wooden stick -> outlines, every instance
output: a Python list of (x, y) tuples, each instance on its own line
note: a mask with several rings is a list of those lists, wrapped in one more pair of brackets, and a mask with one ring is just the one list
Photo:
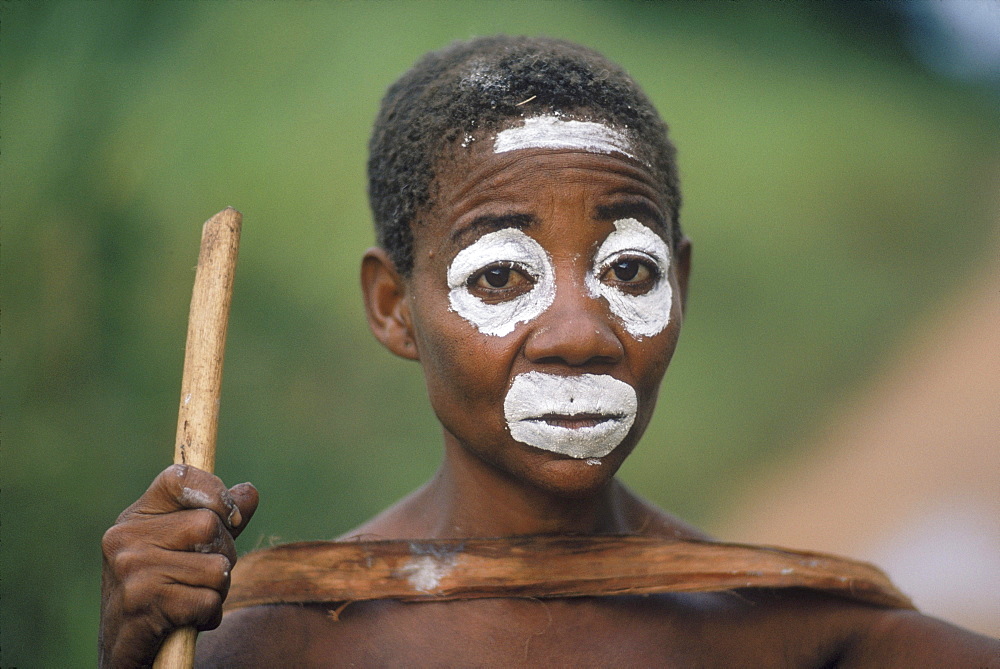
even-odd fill
[[(241, 228), (242, 214), (229, 206), (204, 223), (189, 316), (174, 459), (174, 464), (188, 464), (209, 472), (214, 470), (217, 427), (225, 342)], [(193, 666), (197, 630), (191, 626), (173, 631), (164, 642), (154, 664), (154, 669), (187, 669)]]

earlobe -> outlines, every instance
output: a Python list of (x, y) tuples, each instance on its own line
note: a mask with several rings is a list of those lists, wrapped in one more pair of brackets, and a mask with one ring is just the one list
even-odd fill
[(368, 324), (375, 337), (394, 354), (407, 359), (418, 360), (419, 356), (414, 336), (409, 306), (407, 299), (407, 286), (384, 249), (376, 247), (367, 250), (364, 255), (361, 268), (361, 282)]
[(688, 282), (691, 269), (692, 245), (689, 238), (683, 237), (676, 245), (674, 261), (674, 265), (678, 282), (681, 302), (682, 314), (686, 309), (687, 302)]

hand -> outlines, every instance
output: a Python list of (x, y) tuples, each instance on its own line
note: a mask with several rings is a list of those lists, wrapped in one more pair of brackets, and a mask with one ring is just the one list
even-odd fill
[(228, 489), (218, 477), (189, 465), (173, 465), (160, 473), (146, 492), (119, 516), (114, 526), (105, 533), (102, 543), (103, 561), (100, 660), (100, 667), (138, 667), (150, 665), (167, 634), (180, 627), (193, 626), (200, 630), (214, 629), (221, 622), (222, 604), (228, 591), (232, 567), (236, 562), (235, 539), (246, 526), (257, 507), (258, 493), (250, 483), (243, 483)]

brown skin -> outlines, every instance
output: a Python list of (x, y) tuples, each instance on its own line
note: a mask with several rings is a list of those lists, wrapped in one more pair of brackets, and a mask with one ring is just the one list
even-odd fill
[[(641, 500), (613, 478), (618, 467), (636, 445), (652, 414), (660, 382), (677, 343), (690, 264), (690, 243), (675, 247), (669, 279), (677, 296), (671, 322), (659, 335), (637, 339), (628, 334), (602, 301), (590, 297), (583, 282), (597, 247), (613, 228), (613, 218), (634, 217), (668, 239), (658, 220), (666, 217), (651, 177), (641, 165), (623, 157), (571, 151), (525, 150), (494, 156), (487, 142), (474, 142), (470, 149), (441, 163), (434, 206), (415, 228), (415, 266), (410, 278), (402, 278), (382, 249), (369, 249), (362, 263), (362, 279), (369, 322), (376, 337), (393, 353), (422, 363), (432, 405), (443, 427), (445, 458), (435, 477), (419, 490), (346, 536), (373, 538), (440, 538), (558, 533), (628, 533), (700, 539), (704, 535)], [(236, 610), (198, 641), (200, 666), (845, 666), (1000, 666), (1000, 644), (915, 613), (883, 610), (806, 591), (790, 590), (535, 601), (511, 599), (409, 604), (387, 601), (351, 604), (336, 619), (323, 607), (267, 606)], [(224, 566), (233, 559), (231, 539), (245, 526), (257, 497), (239, 486), (229, 491), (244, 518), (231, 529), (223, 485), (213, 476), (190, 482), (210, 495), (212, 509), (196, 519), (166, 473), (120, 520), (106, 541), (104, 630), (106, 666), (135, 666), (131, 658), (146, 659), (169, 627), (192, 622), (204, 629), (215, 625), (228, 582)], [(633, 385), (640, 403), (637, 418), (626, 439), (597, 466), (521, 444), (511, 438), (503, 416), (503, 399), (515, 375), (532, 370), (564, 375), (604, 373)], [(473, 220), (508, 215), (531, 217), (526, 230), (551, 256), (557, 276), (557, 297), (547, 311), (503, 337), (486, 336), (449, 308), (446, 271), (457, 252), (491, 229), (468, 229)], [(178, 552), (213, 541), (219, 550), (205, 555)], [(198, 568), (183, 572), (181, 556), (202, 559)], [(174, 528), (179, 536), (164, 546), (161, 538)]]
[(257, 508), (257, 490), (247, 482), (227, 489), (218, 477), (196, 468), (184, 465), (173, 465), (162, 472), (140, 498), (120, 515), (115, 525), (106, 532), (102, 540), (103, 564), (101, 619), (99, 650), (101, 667), (136, 667), (150, 664), (163, 640), (170, 631), (188, 625), (203, 630), (216, 628), (221, 620), (221, 606), (228, 590), (231, 570), (236, 561), (234, 540), (246, 526)]
[[(402, 280), (382, 249), (370, 249), (363, 260), (362, 277), (369, 319), (376, 337), (394, 353), (421, 362), (433, 409), (442, 423), (446, 458), (439, 472), (426, 488), (358, 531), (388, 537), (384, 523), (399, 527), (407, 537), (499, 536), (556, 532), (635, 532), (613, 510), (627, 503), (622, 487), (609, 485), (617, 469), (632, 450), (652, 416), (660, 383), (681, 332), (683, 300), (675, 300), (671, 323), (660, 334), (638, 340), (627, 333), (602, 300), (590, 298), (584, 282), (596, 250), (623, 211), (656, 229), (655, 219), (666, 219), (650, 175), (625, 158), (568, 151), (527, 150), (495, 155), (481, 142), (440, 179), (435, 207), (416, 228), (412, 276)], [(640, 407), (630, 435), (597, 466), (513, 441), (503, 415), (503, 399), (515, 375), (532, 370), (558, 374), (609, 374), (635, 387)], [(524, 229), (550, 253), (557, 277), (556, 301), (542, 314), (505, 337), (485, 335), (448, 307), (447, 268), (458, 252), (492, 229), (468, 229), (481, 216), (529, 215), (535, 222)], [(669, 279), (676, 294), (684, 295), (690, 262), (690, 245), (686, 240), (676, 252)], [(612, 218), (603, 212), (616, 204), (619, 213)]]

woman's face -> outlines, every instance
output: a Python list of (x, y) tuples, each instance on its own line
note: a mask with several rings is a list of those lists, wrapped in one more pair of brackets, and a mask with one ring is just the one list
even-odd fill
[(666, 212), (650, 172), (621, 145), (517, 141), (520, 127), (460, 148), (439, 170), (433, 207), (414, 228), (414, 268), (406, 286), (414, 337), (432, 405), (445, 430), (446, 441), (522, 481), (560, 494), (583, 495), (608, 481), (634, 447), (650, 420), (661, 380), (675, 348), (682, 319), (682, 290), (688, 272), (688, 244), (671, 250)]

